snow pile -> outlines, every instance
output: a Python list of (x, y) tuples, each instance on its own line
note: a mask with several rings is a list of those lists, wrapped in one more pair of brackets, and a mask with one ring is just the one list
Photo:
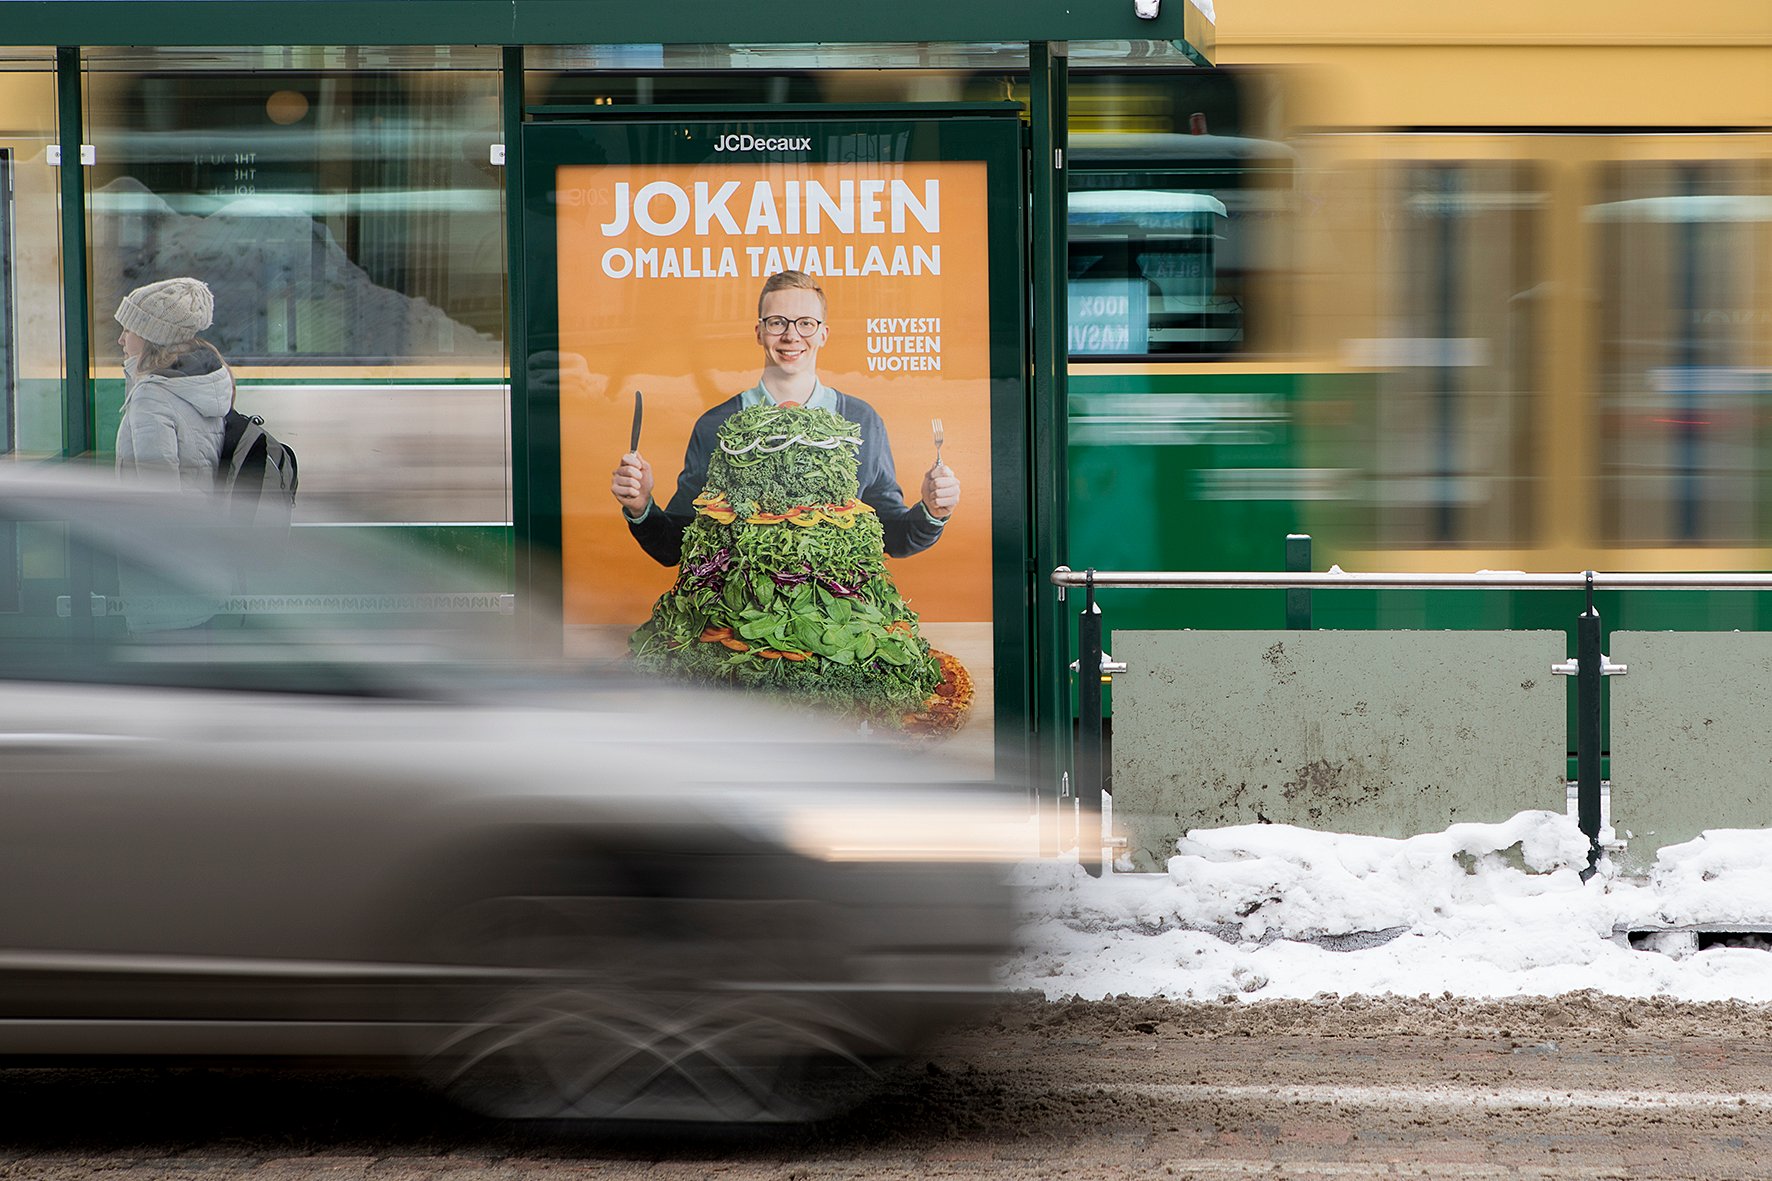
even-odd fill
[(1006, 983), (1055, 998), (1136, 995), (1189, 999), (1448, 994), (1469, 997), (1543, 996), (1588, 989), (1624, 996), (1663, 995), (1686, 1000), (1772, 1000), (1772, 959), (1765, 950), (1723, 945), (1680, 957), (1632, 949), (1624, 932), (1699, 925), (1736, 930), (1772, 929), (1772, 833), (1728, 830), (1664, 849), (1646, 880), (1624, 879), (1607, 863), (1590, 883), (1579, 879), (1587, 846), (1572, 817), (1528, 811), (1499, 824), (1458, 824), (1441, 833), (1398, 839), (1321, 833), (1279, 824), (1191, 831), (1163, 874), (1111, 874), (1092, 879), (1072, 862), (1030, 862), (1018, 871), (1026, 910), (1022, 952), (1006, 970)]
[(1696, 925), (1762, 927), (1772, 930), (1772, 833), (1760, 830), (1711, 830), (1695, 841), (1663, 848), (1650, 875), (1652, 890), (1643, 897), (1644, 907), (1631, 921), (1640, 926), (1679, 926)]

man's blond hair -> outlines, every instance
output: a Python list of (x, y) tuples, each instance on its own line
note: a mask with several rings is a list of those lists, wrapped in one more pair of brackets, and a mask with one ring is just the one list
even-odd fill
[(823, 290), (814, 278), (803, 272), (795, 270), (784, 270), (768, 277), (759, 293), (758, 308), (758, 316), (762, 316), (762, 303), (769, 294), (779, 290), (798, 289), (811, 291), (818, 296), (821, 306), (821, 316), (828, 317), (828, 301)]

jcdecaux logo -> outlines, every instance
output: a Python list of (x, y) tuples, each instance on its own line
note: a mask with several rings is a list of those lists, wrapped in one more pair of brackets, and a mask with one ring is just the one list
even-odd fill
[(783, 151), (810, 150), (811, 136), (764, 137), (747, 134), (727, 134), (719, 137), (715, 144), (715, 152), (756, 151)]

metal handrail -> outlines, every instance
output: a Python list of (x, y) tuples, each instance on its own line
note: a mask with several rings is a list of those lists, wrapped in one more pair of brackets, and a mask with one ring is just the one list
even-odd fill
[(1465, 574), (1419, 573), (1301, 572), (1250, 571), (1202, 572), (1077, 570), (1060, 565), (1049, 578), (1059, 588), (1094, 588), (1197, 589), (1230, 588), (1253, 589), (1367, 589), (1410, 590), (1499, 588), (1517, 590), (1627, 590), (1772, 590), (1772, 573), (1721, 572), (1717, 573), (1536, 573), (1513, 571), (1481, 571)]
[[(1309, 628), (1308, 591), (1351, 589), (1398, 590), (1473, 589), (1585, 591), (1585, 609), (1576, 620), (1577, 657), (1552, 666), (1552, 672), (1576, 678), (1578, 825), (1590, 844), (1584, 880), (1593, 876), (1599, 857), (1601, 781), (1601, 684), (1603, 677), (1627, 671), (1601, 652), (1601, 622), (1593, 597), (1599, 590), (1772, 590), (1772, 573), (1637, 573), (1482, 571), (1467, 574), (1322, 572), (1105, 571), (1058, 566), (1049, 577), (1062, 601), (1068, 588), (1083, 589), (1086, 602), (1079, 622), (1079, 690), (1078, 801), (1098, 812), (1101, 806), (1103, 708), (1099, 684), (1125, 667), (1108, 659), (1102, 648), (1103, 627), (1097, 592), (1117, 588), (1172, 589), (1271, 589), (1303, 592), (1302, 623), (1287, 626)], [(1079, 857), (1088, 873), (1100, 874), (1099, 851), (1080, 841)], [(1288, 535), (1288, 562), (1294, 560), (1293, 541), (1306, 543), (1296, 556), (1308, 563), (1308, 535)], [(1294, 605), (1288, 595), (1288, 620), (1294, 617)]]

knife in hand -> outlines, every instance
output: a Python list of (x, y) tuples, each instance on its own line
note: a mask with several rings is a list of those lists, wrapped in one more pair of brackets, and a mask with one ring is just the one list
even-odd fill
[(630, 452), (637, 452), (640, 439), (643, 413), (643, 399), (641, 391), (636, 390), (634, 396), (634, 405), (632, 421), (630, 444)]

